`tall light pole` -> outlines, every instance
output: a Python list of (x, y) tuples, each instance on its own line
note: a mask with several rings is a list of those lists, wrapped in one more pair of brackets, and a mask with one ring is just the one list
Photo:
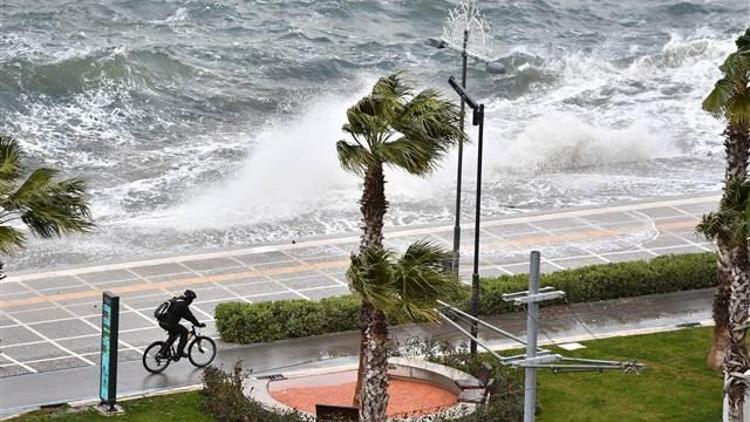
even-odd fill
[(474, 318), (471, 324), (471, 331), (472, 339), (470, 345), (470, 351), (472, 355), (476, 355), (477, 351), (477, 344), (476, 340), (478, 333), (478, 325), (477, 321), (478, 315), (479, 293), (479, 255), (481, 200), (482, 170), (483, 140), (484, 116), (484, 104), (477, 104), (465, 91), (462, 86), (458, 85), (453, 77), (450, 77), (448, 82), (461, 98), (473, 111), (473, 118), (472, 122), (474, 126), (478, 126), (478, 139), (476, 191), (475, 208), (474, 249), (474, 254), (471, 293), (471, 313)]
[[(443, 31), (442, 39), (428, 39), (427, 44), (439, 49), (447, 48), (461, 54), (462, 60), (461, 88), (465, 89), (467, 82), (467, 63), (469, 57), (486, 64), (486, 72), (494, 74), (505, 74), (505, 66), (496, 61), (491, 61), (483, 56), (487, 52), (485, 34), (488, 26), (480, 16), (474, 0), (463, 0), (459, 7), (451, 11)], [(460, 225), (461, 209), (463, 150), (463, 141), (458, 144), (458, 154), (454, 229), (453, 238), (453, 257), (451, 265), (454, 272), (459, 274), (461, 229)], [(460, 104), (460, 126), (463, 131), (465, 124), (465, 101), (462, 96)], [(473, 33), (474, 36), (470, 42), (470, 37)]]

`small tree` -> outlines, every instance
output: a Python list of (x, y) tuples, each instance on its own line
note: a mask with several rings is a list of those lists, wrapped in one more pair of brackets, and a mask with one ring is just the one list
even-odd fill
[[(723, 75), (703, 102), (703, 109), (726, 121), (727, 126), (723, 134), (726, 159), (725, 184), (731, 179), (744, 180), (747, 176), (748, 156), (750, 146), (750, 27), (736, 42), (737, 50), (729, 55), (719, 68)], [(712, 347), (707, 360), (710, 368), (718, 370), (721, 368), (729, 342), (729, 318), (728, 307), (730, 286), (732, 282), (730, 249), (723, 241), (724, 235), (717, 238), (718, 251), (717, 262), (719, 283), (714, 298), (713, 307), (714, 331)]]
[[(453, 255), (439, 246), (420, 241), (411, 245), (398, 260), (393, 252), (376, 247), (369, 248), (351, 257), (351, 265), (347, 272), (347, 277), (351, 290), (358, 294), (371, 305), (372, 309), (395, 320), (424, 321), (434, 321), (438, 319), (436, 310), (437, 300), (455, 297), (461, 292), (461, 284), (451, 270), (447, 272), (443, 263)], [(386, 420), (386, 412), (389, 399), (387, 370), (388, 346), (388, 325), (385, 318), (374, 318), (376, 322), (369, 326), (365, 336), (365, 369), (359, 376), (364, 377), (362, 384), (360, 416), (364, 422), (380, 422)]]
[[(369, 95), (347, 110), (347, 121), (342, 130), (350, 135), (351, 140), (340, 140), (335, 144), (341, 167), (363, 178), (363, 191), (359, 202), (362, 215), (362, 235), (359, 249), (361, 253), (370, 248), (383, 249), (383, 221), (388, 205), (385, 195), (384, 166), (390, 166), (418, 176), (424, 176), (431, 172), (452, 147), (466, 138), (459, 124), (460, 116), (456, 105), (442, 98), (435, 90), (427, 89), (415, 95), (412, 90), (401, 78), (401, 73), (396, 73), (377, 81)], [(361, 395), (361, 383), (364, 368), (367, 333), (372, 332), (375, 325), (384, 324), (385, 316), (363, 296), (360, 313), (361, 338), (359, 372), (354, 401), (358, 405)]]
[[(23, 225), (33, 234), (44, 239), (62, 236), (64, 234), (89, 231), (93, 226), (85, 196), (85, 185), (80, 179), (56, 180), (57, 170), (46, 168), (40, 168), (29, 172), (24, 169), (21, 162), (22, 151), (17, 141), (11, 137), (0, 134), (0, 253), (8, 255), (23, 248), (26, 242), (26, 236), (22, 230)], [(23, 174), (29, 175), (24, 179)]]
[(730, 406), (730, 417), (732, 422), (744, 422), (743, 411), (745, 397), (748, 387), (748, 376), (750, 369), (750, 359), (745, 341), (750, 315), (750, 260), (748, 256), (748, 240), (750, 236), (750, 181), (733, 178), (727, 182), (719, 210), (703, 216), (702, 220), (697, 227), (697, 231), (711, 240), (715, 240), (725, 246), (729, 258), (731, 281), (729, 288), (728, 313), (728, 349), (723, 363), (728, 382), (727, 392)]

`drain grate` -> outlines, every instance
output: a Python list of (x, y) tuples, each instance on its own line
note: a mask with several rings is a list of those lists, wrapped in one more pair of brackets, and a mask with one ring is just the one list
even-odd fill
[(269, 374), (271, 375), (258, 376), (257, 379), (267, 379), (271, 381), (275, 381), (285, 379), (285, 377), (281, 374)]
[(696, 321), (687, 321), (689, 322), (685, 322), (677, 324), (676, 327), (681, 328), (691, 328), (700, 327), (702, 324), (700, 322)]

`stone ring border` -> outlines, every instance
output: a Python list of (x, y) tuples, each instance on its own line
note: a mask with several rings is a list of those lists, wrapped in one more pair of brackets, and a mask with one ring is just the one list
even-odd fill
[[(395, 377), (426, 382), (453, 392), (458, 398), (463, 391), (458, 385), (458, 381), (468, 382), (472, 384), (480, 385), (480, 381), (476, 377), (454, 368), (422, 360), (397, 357), (393, 357), (388, 359), (388, 375)], [(268, 376), (252, 377), (245, 384), (244, 391), (245, 395), (257, 401), (266, 409), (275, 412), (284, 413), (296, 411), (312, 418), (314, 415), (291, 407), (274, 399), (269, 392), (269, 386), (272, 379)], [(290, 379), (355, 370), (359, 367), (357, 363), (336, 366), (284, 372), (272, 376), (280, 376), (284, 379)], [(476, 410), (477, 404), (459, 401), (453, 406), (441, 409), (434, 413), (422, 416), (427, 417), (437, 415), (464, 416), (472, 413)], [(403, 420), (400, 416), (390, 420)]]

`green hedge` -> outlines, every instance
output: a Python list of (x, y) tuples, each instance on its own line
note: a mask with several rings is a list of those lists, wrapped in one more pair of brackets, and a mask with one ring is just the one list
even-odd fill
[[(658, 256), (650, 261), (638, 261), (597, 265), (555, 272), (542, 275), (542, 285), (564, 290), (567, 295), (566, 300), (572, 303), (630, 297), (711, 287), (717, 285), (715, 255), (710, 253)], [(358, 316), (359, 300), (352, 295), (323, 299), (319, 301), (291, 300), (250, 304), (237, 302), (222, 303), (217, 306), (215, 316), (218, 331), (224, 341), (244, 344), (269, 341), (354, 330), (358, 329)], [(489, 315), (515, 311), (514, 305), (502, 301), (502, 294), (527, 289), (528, 275), (515, 275), (481, 279), (480, 314)], [(468, 310), (468, 299), (462, 299), (461, 307)]]

